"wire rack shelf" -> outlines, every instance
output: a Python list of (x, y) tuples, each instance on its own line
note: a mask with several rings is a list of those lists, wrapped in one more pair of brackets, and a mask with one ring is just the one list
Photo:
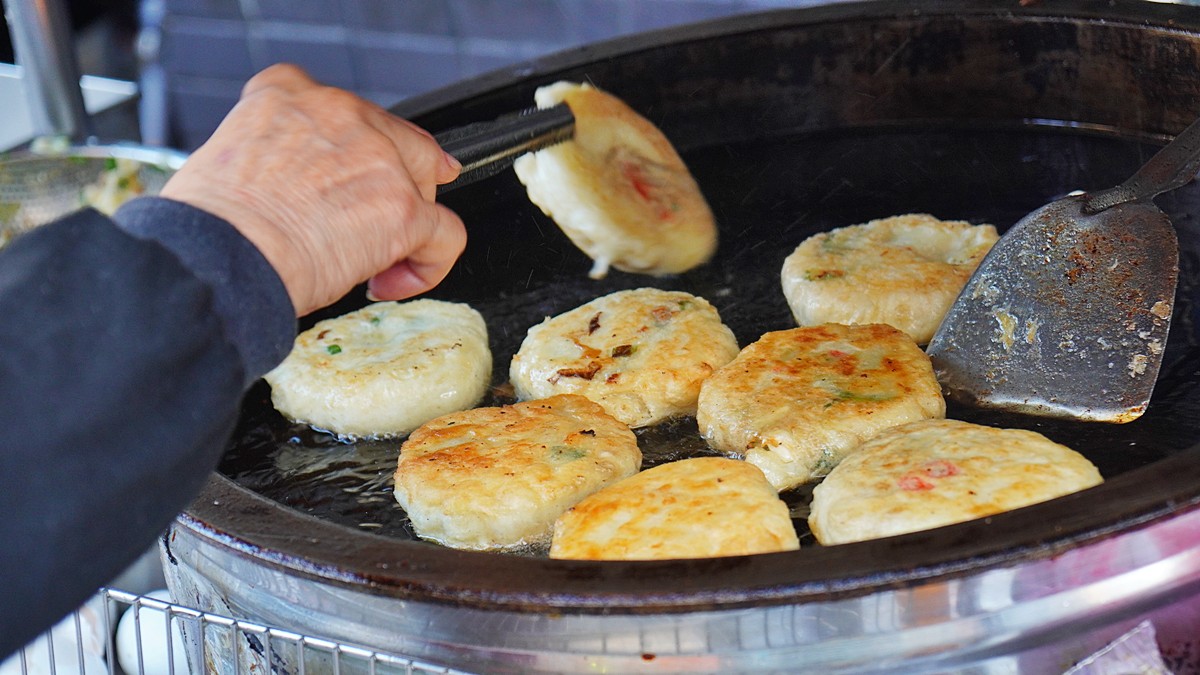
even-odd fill
[(138, 595), (110, 588), (102, 588), (88, 602), (0, 664), (0, 675), (236, 675), (458, 675), (460, 671), (327, 638), (203, 612), (151, 596)]

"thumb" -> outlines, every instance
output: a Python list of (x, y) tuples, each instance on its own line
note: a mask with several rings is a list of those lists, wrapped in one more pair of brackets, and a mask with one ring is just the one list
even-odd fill
[(368, 284), (369, 297), (378, 300), (399, 300), (420, 294), (435, 286), (445, 278), (465, 248), (467, 236), (466, 230), (460, 218), (448, 208), (436, 203), (430, 205), (429, 213), (434, 221), (428, 238), (407, 256), (371, 278)]

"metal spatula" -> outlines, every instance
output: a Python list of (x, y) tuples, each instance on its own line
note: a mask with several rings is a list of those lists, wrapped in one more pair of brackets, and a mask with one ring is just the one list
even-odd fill
[(949, 397), (971, 404), (1040, 415), (1112, 422), (1133, 421), (1147, 409), (1160, 366), (1171, 319), (1178, 273), (1178, 242), (1170, 219), (1150, 201), (1156, 196), (1187, 184), (1200, 171), (1200, 119), (1169, 143), (1122, 185), (1107, 190), (1060, 199), (1030, 213), (1010, 229), (991, 250), (955, 302), (926, 350)]

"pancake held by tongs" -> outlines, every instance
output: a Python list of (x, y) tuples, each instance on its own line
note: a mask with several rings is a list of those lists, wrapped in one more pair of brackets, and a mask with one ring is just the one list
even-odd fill
[(1200, 124), (1198, 120), (1149, 160), (1132, 178), (1112, 189), (1059, 199), (1027, 215), (1002, 236), (975, 272), (944, 319), (927, 349), (947, 396), (969, 403), (1033, 414), (1125, 423), (1139, 417), (1148, 407), (1166, 345), (1178, 274), (1178, 242), (1170, 219), (1151, 202), (1156, 195), (1188, 184), (1200, 169)]
[(716, 251), (718, 234), (714, 216), (689, 169), (663, 132), (617, 97), (584, 83), (562, 81), (536, 89), (535, 100), (541, 110), (566, 103), (577, 120), (572, 140), (517, 157), (512, 166), (532, 202), (551, 218), (575, 245), (594, 261), (588, 276), (597, 279), (605, 277), (611, 267), (626, 272), (662, 276), (682, 273), (708, 261)]
[(602, 279), (612, 267), (627, 272), (661, 276), (682, 273), (710, 260), (717, 246), (717, 226), (712, 212), (691, 173), (667, 137), (655, 125), (614, 96), (588, 84), (563, 81), (538, 88), (534, 95), (538, 108), (505, 115), (492, 121), (477, 123), (439, 133), (435, 139), (464, 165), (459, 179), (439, 187), (439, 194), (495, 174), (511, 165), (532, 200), (594, 264), (588, 276)]

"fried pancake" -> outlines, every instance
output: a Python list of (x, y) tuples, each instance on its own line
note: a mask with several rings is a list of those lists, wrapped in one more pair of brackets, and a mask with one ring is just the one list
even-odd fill
[(556, 518), (577, 502), (603, 487), (637, 472), (642, 461), (636, 438), (627, 426), (610, 417), (598, 405), (581, 396), (564, 395), (502, 407), (486, 407), (458, 412), (430, 421), (412, 433), (402, 446), (395, 474), (395, 498), (406, 511), (418, 536), (451, 547), (477, 550), (513, 548), (547, 543)]
[(379, 438), (403, 435), (436, 416), (473, 406), (482, 398), (490, 381), (492, 365), (486, 326), (478, 312), (464, 304), (424, 299), (403, 303), (381, 302), (317, 324), (297, 337), (292, 350), (280, 365), (264, 377), (272, 388), (272, 403), (286, 417), (347, 438)]
[(577, 393), (598, 402), (611, 415), (634, 428), (651, 425), (671, 417), (694, 414), (701, 383), (720, 367), (732, 360), (739, 350), (735, 336), (722, 322), (717, 310), (704, 299), (684, 292), (646, 288), (614, 292), (533, 326), (510, 364), (510, 379), (520, 400), (543, 398), (558, 393)]
[(802, 242), (785, 261), (781, 271), (782, 289), (797, 322), (801, 327), (829, 322), (851, 324), (883, 323), (898, 327), (920, 344), (927, 344), (959, 292), (998, 237), (995, 227), (956, 221), (942, 221), (923, 213), (886, 218), (818, 234)]
[(773, 486), (782, 490), (826, 474), (862, 442), (889, 427), (922, 419), (944, 417), (945, 403), (928, 357), (907, 335), (890, 326), (879, 324), (853, 326), (828, 324), (767, 333), (703, 383), (698, 403), (697, 420), (702, 434), (711, 447), (741, 456), (764, 471)]
[(1037, 433), (1025, 430), (993, 428), (954, 420), (929, 420), (896, 427), (870, 440), (838, 466), (814, 490), (809, 526), (821, 544), (839, 544), (917, 531), (988, 516), (1078, 491), (1102, 483), (1101, 475), (1086, 457)]
[(677, 461), (653, 467), (593, 494), (564, 513), (555, 524), (550, 557), (564, 559), (637, 560), (695, 558), (754, 554), (799, 549), (799, 542), (787, 508), (760, 470), (742, 461), (715, 457), (702, 457)]
[(531, 201), (559, 225), (565, 234), (595, 262), (588, 276), (604, 278), (610, 266), (628, 272), (661, 275), (683, 272), (707, 261), (717, 248), (717, 230), (713, 216), (693, 177), (667, 138), (656, 127), (617, 98), (586, 84), (560, 82), (539, 88), (534, 97), (540, 109), (566, 102), (576, 119), (573, 139), (517, 158), (513, 166)]

